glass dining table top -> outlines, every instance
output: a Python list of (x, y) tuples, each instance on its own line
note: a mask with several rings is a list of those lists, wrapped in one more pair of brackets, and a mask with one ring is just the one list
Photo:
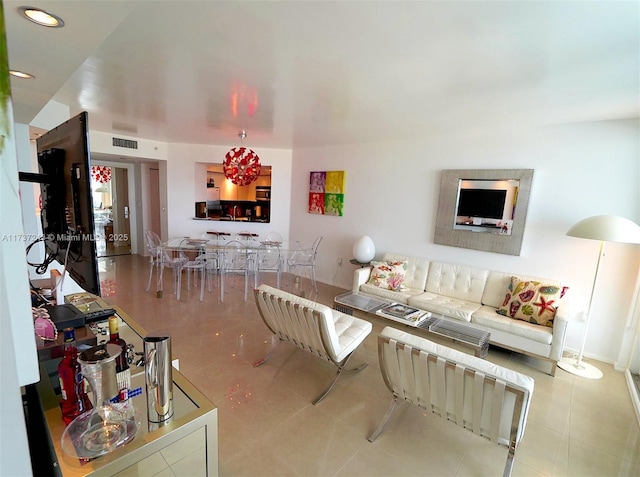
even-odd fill
[(290, 243), (291, 242), (260, 241), (257, 237), (249, 236), (245, 237), (237, 235), (232, 236), (208, 239), (204, 238), (176, 237), (171, 239), (163, 243), (162, 247), (166, 250), (197, 250), (208, 249), (212, 250), (237, 249), (245, 249), (250, 250), (264, 248), (277, 248), (283, 251), (293, 251), (300, 250), (300, 246), (296, 242)]

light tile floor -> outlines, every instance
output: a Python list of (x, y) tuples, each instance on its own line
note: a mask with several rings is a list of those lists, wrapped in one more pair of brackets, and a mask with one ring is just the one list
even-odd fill
[[(253, 367), (276, 343), (259, 317), (252, 295), (246, 304), (243, 300), (243, 277), (230, 281), (224, 303), (220, 302), (219, 288), (207, 293), (203, 302), (199, 301), (199, 289), (185, 290), (179, 303), (172, 293), (171, 274), (165, 274), (165, 298), (157, 298), (154, 290), (145, 293), (149, 263), (144, 257), (133, 255), (100, 259), (100, 278), (106, 281), (105, 299), (122, 307), (149, 332), (166, 331), (172, 338), (173, 353), (180, 358), (181, 372), (219, 407), (219, 472), (221, 476), (482, 476), (501, 475), (508, 451), (408, 404), (396, 412), (374, 444), (365, 439), (378, 425), (390, 402), (390, 395), (382, 381), (377, 360), (377, 335), (388, 322), (372, 316), (373, 332), (354, 356), (350, 364), (370, 363), (363, 372), (341, 378), (326, 398), (315, 407), (310, 402), (334, 375), (334, 367), (288, 344), (281, 344), (262, 367)], [(492, 347), (488, 360), (532, 376), (536, 385), (524, 438), (516, 453), (513, 476), (640, 476), (640, 432), (623, 375), (605, 363), (595, 363), (604, 373), (602, 380), (581, 379), (558, 369), (555, 378), (544, 373), (548, 363)], [(304, 278), (299, 285), (284, 274), (282, 288), (332, 306), (334, 296), (346, 290), (320, 283), (317, 295)], [(265, 274), (262, 281), (275, 286), (275, 274)]]

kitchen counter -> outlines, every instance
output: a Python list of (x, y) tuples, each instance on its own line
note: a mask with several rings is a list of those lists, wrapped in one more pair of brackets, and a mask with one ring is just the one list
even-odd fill
[(234, 220), (234, 219), (227, 217), (194, 217), (193, 220), (210, 221), (220, 221), (235, 222), (233, 221), (239, 222), (241, 221), (246, 222), (251, 220), (247, 217), (239, 217)]
[(267, 223), (270, 219), (262, 217), (258, 218), (239, 217), (234, 220), (230, 218), (226, 217), (217, 217), (213, 218), (209, 217), (206, 218), (194, 217), (193, 220), (199, 221), (234, 222), (242, 222), (263, 223)]

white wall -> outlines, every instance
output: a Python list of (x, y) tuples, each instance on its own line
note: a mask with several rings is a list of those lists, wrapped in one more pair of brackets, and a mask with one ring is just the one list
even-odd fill
[[(150, 160), (166, 160), (167, 154), (167, 144), (162, 142), (117, 134), (105, 133), (91, 130), (91, 116), (89, 115), (88, 125), (90, 130), (89, 137), (91, 154), (107, 154), (116, 156), (122, 159), (129, 158), (144, 158)], [(137, 141), (138, 149), (133, 149), (113, 146), (113, 137)]]
[[(31, 469), (20, 387), (40, 380), (33, 327), (26, 260), (24, 233), (18, 176), (19, 170), (16, 149), (16, 137), (10, 100), (3, 99), (0, 111), (3, 119), (0, 129), (0, 222), (2, 226), (2, 237), (0, 243), (0, 315), (2, 322), (0, 333), (0, 391), (2, 395), (0, 410), (0, 475), (31, 475)], [(3, 14), (0, 10), (0, 22)]]
[[(573, 311), (586, 310), (598, 255), (598, 242), (566, 237), (565, 232), (575, 223), (589, 216), (603, 214), (621, 215), (640, 223), (640, 196), (638, 182), (640, 163), (639, 120), (549, 126), (533, 130), (504, 130), (482, 135), (458, 132), (445, 136), (417, 138), (407, 141), (294, 150), (291, 220), (291, 237), (310, 244), (318, 234), (326, 237), (319, 248), (318, 280), (350, 289), (354, 267), (348, 263), (354, 241), (362, 234), (372, 236), (378, 256), (388, 251), (504, 271), (559, 279), (569, 285)], [(521, 256), (511, 256), (433, 244), (441, 169), (473, 169), (510, 168), (531, 168), (535, 170)], [(640, 258), (639, 245), (607, 244), (607, 256), (603, 264), (586, 346), (586, 355), (610, 362), (616, 359), (625, 323), (629, 314)], [(323, 216), (306, 213), (309, 171), (346, 170), (344, 217)], [(583, 326), (578, 322), (571, 324), (566, 345), (570, 350), (579, 348)], [(339, 268), (336, 260), (341, 257), (344, 264)]]
[(289, 232), (289, 219), (292, 155), (291, 150), (260, 148), (256, 151), (259, 155), (261, 164), (272, 166), (271, 223), (192, 220), (195, 214), (196, 193), (194, 183), (196, 162), (222, 163), (225, 155), (232, 146), (213, 146), (186, 144), (168, 144), (167, 181), (168, 233), (169, 237), (184, 236), (198, 237), (208, 230), (226, 231), (232, 233), (247, 230), (264, 236), (271, 231), (278, 231), (286, 242)]

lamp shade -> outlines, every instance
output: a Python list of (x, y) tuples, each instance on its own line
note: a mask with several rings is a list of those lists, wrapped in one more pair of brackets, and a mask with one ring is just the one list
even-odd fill
[(640, 243), (640, 226), (630, 220), (620, 216), (604, 215), (600, 215), (587, 218), (577, 223), (568, 230), (566, 235), (574, 237), (604, 241), (627, 243)]
[(361, 237), (354, 243), (353, 250), (353, 255), (356, 260), (361, 263), (367, 263), (371, 261), (375, 256), (375, 246), (371, 238), (365, 235)]

